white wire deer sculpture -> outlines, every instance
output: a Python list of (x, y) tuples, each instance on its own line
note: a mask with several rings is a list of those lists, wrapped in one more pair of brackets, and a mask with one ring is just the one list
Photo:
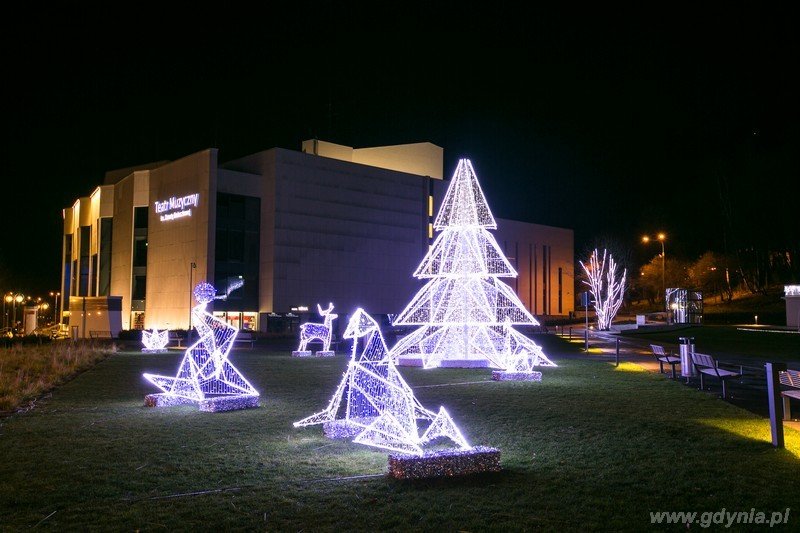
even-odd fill
[(324, 318), (324, 323), (305, 323), (300, 326), (300, 345), (297, 351), (306, 351), (306, 347), (309, 342), (316, 340), (322, 341), (323, 346), (321, 351), (328, 352), (330, 349), (332, 334), (332, 321), (339, 317), (337, 314), (332, 313), (333, 308), (333, 304), (329, 303), (329, 308), (324, 311), (318, 303), (317, 306), (319, 313)]

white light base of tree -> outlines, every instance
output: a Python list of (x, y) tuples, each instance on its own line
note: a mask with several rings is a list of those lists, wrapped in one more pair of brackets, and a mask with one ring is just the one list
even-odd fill
[(492, 379), (495, 381), (531, 381), (542, 382), (542, 373), (537, 371), (525, 372), (499, 371), (492, 371)]
[(142, 348), (141, 351), (142, 353), (153, 354), (162, 354), (167, 353), (170, 351), (169, 350), (165, 348), (157, 349), (152, 349)]
[(331, 439), (351, 439), (364, 431), (365, 428), (369, 426), (374, 422), (375, 418), (361, 418), (356, 421), (345, 419), (332, 420), (323, 424), (323, 432), (325, 437)]
[(318, 357), (334, 357), (335, 355), (335, 351), (331, 350), (321, 350), (315, 352), (315, 356)]
[(457, 477), (486, 472), (497, 472), (502, 470), (500, 463), (500, 450), (496, 448), (478, 446), (463, 450), (447, 450), (428, 452), (420, 456), (400, 453), (391, 453), (388, 457), (388, 475), (397, 479), (416, 479), (450, 477)]
[(223, 395), (215, 397), (208, 397), (199, 401), (163, 393), (157, 394), (150, 394), (145, 396), (145, 406), (150, 407), (170, 407), (180, 405), (197, 405), (200, 411), (207, 412), (220, 412), (260, 407), (259, 396), (247, 395)]
[(396, 362), (396, 366), (413, 367), (424, 367), (423, 359), (420, 357), (399, 357)]
[(439, 363), (439, 367), (446, 368), (488, 368), (490, 365), (489, 361), (485, 359), (442, 359)]
[(292, 352), (292, 356), (295, 357), (311, 357), (313, 353), (312, 351), (304, 350), (301, 351), (297, 350)]

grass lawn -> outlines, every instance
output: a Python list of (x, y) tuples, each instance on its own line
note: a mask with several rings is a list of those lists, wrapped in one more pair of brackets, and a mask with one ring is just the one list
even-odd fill
[[(29, 528), (141, 530), (263, 529), (276, 530), (435, 530), (608, 529), (639, 530), (651, 527), (649, 511), (786, 510), (800, 514), (800, 433), (787, 429), (787, 450), (770, 447), (768, 422), (718, 399), (627, 364), (620, 366), (558, 356), (578, 350), (554, 336), (545, 337), (546, 351), (561, 367), (544, 370), (543, 383), (490, 382), (488, 370), (436, 369), (401, 369), (422, 404), (433, 410), (444, 404), (471, 444), (501, 447), (503, 472), (459, 479), (403, 482), (386, 478), (386, 453), (348, 442), (325, 440), (320, 426), (294, 429), (290, 423), (325, 407), (346, 365), (346, 358), (309, 360), (245, 350), (234, 352), (232, 360), (262, 394), (261, 409), (213, 414), (186, 407), (151, 409), (143, 407), (143, 395), (154, 391), (140, 376), (141, 372), (174, 373), (181, 354), (153, 355), (119, 352), (60, 388), (34, 410), (0, 420), (0, 530)], [(790, 516), (790, 522), (796, 529), (800, 516)]]
[(709, 354), (723, 359), (727, 357), (734, 358), (753, 358), (766, 361), (800, 362), (800, 334), (794, 333), (778, 333), (761, 330), (742, 331), (733, 326), (716, 326), (704, 325), (674, 331), (645, 333), (627, 333), (623, 332), (622, 336), (629, 336), (658, 343), (677, 344), (679, 337), (695, 337), (695, 351)]

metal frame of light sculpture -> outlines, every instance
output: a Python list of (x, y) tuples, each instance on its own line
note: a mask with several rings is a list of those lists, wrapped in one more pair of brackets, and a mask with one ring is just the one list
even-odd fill
[(523, 341), (524, 336), (513, 330), (510, 325), (539, 325), (538, 321), (529, 313), (512, 289), (498, 278), (505, 277), (515, 278), (517, 274), (488, 229), (496, 229), (497, 225), (484, 196), (471, 163), (468, 159), (460, 159), (433, 227), (440, 232), (413, 277), (429, 280), (394, 321), (393, 325), (417, 325), (422, 326), (399, 341), (392, 350), (392, 358), (397, 361), (419, 357), (425, 368), (444, 366), (488, 366), (504, 369), (508, 366), (507, 357), (515, 355), (506, 351), (511, 337), (514, 343), (525, 345), (535, 357), (537, 366), (555, 366), (532, 341)]
[(194, 290), (195, 300), (199, 303), (192, 310), (193, 323), (199, 335), (199, 340), (187, 349), (175, 377), (169, 377), (144, 373), (144, 377), (164, 392), (159, 395), (151, 395), (145, 400), (148, 405), (158, 406), (185, 403), (197, 403), (202, 410), (216, 411), (237, 409), (258, 406), (259, 393), (228, 360), (238, 330), (205, 311), (207, 304), (215, 299), (225, 299), (234, 289), (230, 289), (225, 295), (215, 296), (216, 292), (212, 285), (204, 282), (197, 285)]
[[(295, 423), (295, 427), (325, 424), (326, 435), (335, 438), (355, 436), (354, 442), (370, 446), (418, 456), (424, 455), (423, 445), (441, 437), (448, 438), (464, 451), (471, 448), (444, 408), (435, 413), (422, 406), (391, 360), (378, 324), (372, 317), (359, 308), (348, 322), (344, 337), (353, 339), (351, 358), (343, 377), (327, 407), (323, 410)], [(418, 420), (428, 420), (432, 422), (423, 434), (419, 435)], [(363, 351), (358, 355), (358, 339), (364, 337)]]
[(312, 354), (307, 349), (307, 344), (312, 341), (317, 340), (321, 341), (323, 346), (321, 350), (317, 351), (317, 356), (331, 356), (336, 355), (330, 349), (332, 337), (332, 321), (338, 318), (337, 314), (332, 313), (334, 306), (330, 302), (328, 309), (324, 310), (317, 303), (318, 313), (322, 316), (324, 321), (322, 324), (309, 322), (300, 325), (300, 343), (298, 349), (291, 354), (295, 356), (307, 356)]
[(589, 266), (579, 261), (588, 279), (581, 282), (588, 286), (594, 300), (594, 306), (597, 318), (598, 330), (608, 330), (622, 303), (626, 286), (627, 269), (623, 270), (621, 278), (618, 274), (618, 266), (611, 255), (604, 249), (602, 261), (596, 248), (590, 256)]
[(169, 330), (158, 331), (156, 328), (151, 331), (143, 330), (142, 333), (142, 344), (144, 345), (143, 352), (157, 353), (166, 351), (167, 344), (169, 343)]

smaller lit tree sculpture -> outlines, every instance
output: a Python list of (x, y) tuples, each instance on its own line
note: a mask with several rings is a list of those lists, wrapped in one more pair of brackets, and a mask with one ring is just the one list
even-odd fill
[(205, 310), (208, 303), (216, 299), (224, 299), (234, 290), (242, 286), (242, 282), (229, 288), (226, 294), (217, 297), (213, 286), (203, 282), (196, 286), (193, 293), (198, 304), (192, 310), (192, 318), (200, 339), (187, 349), (175, 377), (162, 376), (145, 373), (144, 377), (164, 392), (157, 394), (151, 394), (145, 397), (145, 406), (158, 407), (183, 404), (197, 404), (202, 411), (223, 411), (259, 407), (259, 394), (235, 367), (228, 360), (238, 329), (214, 317)]
[[(379, 327), (375, 320), (360, 308), (351, 317), (343, 337), (354, 339), (350, 362), (336, 391), (325, 409), (295, 423), (295, 427), (322, 424), (328, 438), (354, 438), (353, 442), (400, 453), (389, 456), (390, 474), (396, 477), (432, 477), (446, 475), (461, 475), (478, 471), (499, 470), (499, 451), (492, 448), (470, 447), (445, 409), (441, 406), (438, 412), (432, 412), (422, 406), (391, 360)], [(427, 452), (422, 448), (440, 438), (448, 439), (456, 447), (436, 452)], [(418, 421), (430, 422), (428, 426), (420, 435)], [(362, 353), (358, 354), (358, 338), (364, 338)]]
[(142, 332), (142, 342), (144, 347), (141, 351), (148, 353), (162, 353), (166, 351), (166, 347), (169, 341), (169, 330), (158, 331), (156, 328), (150, 331), (144, 330)]
[(299, 357), (306, 357), (310, 356), (312, 352), (307, 349), (307, 344), (312, 341), (318, 341), (322, 343), (322, 349), (316, 352), (316, 357), (331, 357), (335, 355), (335, 352), (330, 350), (330, 346), (332, 338), (332, 323), (339, 315), (332, 313), (334, 305), (330, 302), (328, 309), (324, 310), (317, 304), (318, 310), (324, 321), (323, 323), (305, 323), (300, 326), (300, 344), (297, 350), (292, 352), (292, 356)]
[(611, 255), (604, 249), (602, 260), (596, 248), (591, 255), (588, 266), (581, 261), (580, 263), (588, 279), (582, 281), (589, 287), (589, 291), (593, 297), (599, 330), (608, 330), (622, 303), (625, 291), (627, 270), (625, 268), (620, 276), (618, 266)]

